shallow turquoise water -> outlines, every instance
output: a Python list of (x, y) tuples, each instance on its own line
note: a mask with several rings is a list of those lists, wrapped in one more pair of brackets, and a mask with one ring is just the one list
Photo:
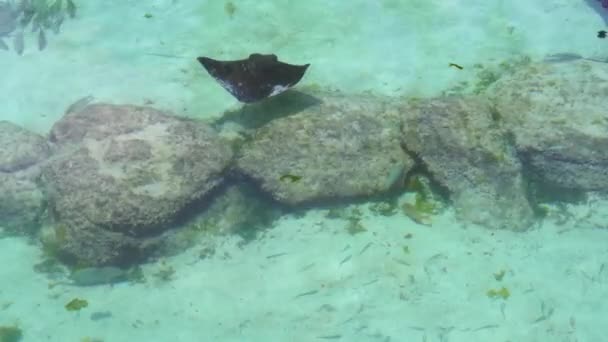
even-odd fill
[[(601, 110), (606, 80), (606, 41), (597, 36), (605, 26), (602, 7), (594, 0), (533, 3), (522, 1), (434, 0), (233, 2), (183, 0), (75, 2), (73, 19), (65, 1), (55, 10), (39, 0), (0, 11), (2, 92), (0, 174), (0, 341), (602, 341), (606, 311), (606, 213), (604, 149), (607, 115)], [(276, 54), (282, 62), (311, 65), (294, 89), (256, 104), (240, 104), (197, 63), (196, 56), (238, 61), (253, 53)], [(149, 106), (159, 111), (112, 109), (93, 107), (98, 104)], [(511, 78), (523, 93), (501, 101)], [(481, 98), (461, 108), (445, 98)], [(564, 134), (545, 139), (541, 131), (549, 126)], [(485, 100), (490, 103), (485, 115), (471, 115)]]

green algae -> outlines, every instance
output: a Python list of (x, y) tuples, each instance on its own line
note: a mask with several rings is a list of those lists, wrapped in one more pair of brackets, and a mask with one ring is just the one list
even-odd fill
[(232, 18), (235, 14), (237, 12), (237, 8), (235, 4), (233, 2), (229, 1), (227, 2), (226, 2), (224, 6), (224, 10), (229, 17)]
[(346, 226), (346, 228), (347, 232), (351, 235), (353, 235), (365, 232), (368, 230), (361, 224), (361, 220), (358, 218), (352, 218)]
[(22, 330), (19, 327), (15, 326), (0, 326), (0, 342), (16, 342), (21, 341), (23, 334)]
[(430, 225), (432, 216), (436, 215), (442, 207), (442, 205), (440, 201), (436, 199), (437, 195), (435, 195), (430, 183), (430, 180), (424, 176), (419, 174), (411, 175), (406, 181), (405, 186), (406, 191), (415, 193), (413, 203), (407, 202), (402, 205), (403, 212), (414, 221), (420, 224)]
[(409, 217), (416, 222), (420, 224), (430, 225), (432, 216), (436, 214), (438, 209), (438, 205), (434, 202), (426, 198), (422, 195), (420, 193), (416, 193), (414, 203), (404, 203), (402, 207), (405, 214)]
[(510, 291), (505, 287), (503, 287), (499, 289), (491, 289), (486, 292), (486, 294), (489, 298), (496, 299), (501, 299), (505, 300), (509, 298), (510, 296)]
[(83, 299), (78, 298), (74, 298), (69, 302), (65, 305), (66, 310), (69, 311), (79, 311), (82, 309), (86, 308), (88, 305), (88, 301)]

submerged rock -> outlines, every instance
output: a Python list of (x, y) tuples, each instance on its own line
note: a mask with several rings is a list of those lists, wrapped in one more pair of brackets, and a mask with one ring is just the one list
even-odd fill
[(0, 214), (1, 220), (0, 225), (12, 233), (25, 234), (36, 231), (46, 208), (46, 202), (44, 194), (37, 184), (37, 180), (40, 174), (40, 165), (50, 157), (50, 149), (45, 138), (6, 121), (0, 121), (0, 172)]
[(399, 143), (399, 116), (395, 108), (383, 100), (371, 97), (326, 96), (319, 101), (292, 115), (278, 118), (257, 129), (253, 134), (253, 138), (242, 146), (236, 164), (236, 170), (252, 179), (276, 200), (291, 205), (355, 197), (376, 195), (387, 191), (402, 180), (404, 175), (414, 164), (413, 160), (403, 152)]
[(232, 159), (232, 151), (223, 144), (211, 128), (199, 122), (178, 118), (150, 108), (126, 105), (93, 104), (69, 113), (53, 126), (50, 136), (59, 148), (59, 154), (44, 170), (44, 177), (49, 193), (49, 204), (56, 222), (57, 243), (61, 253), (87, 265), (132, 264), (160, 243), (160, 234), (168, 228), (188, 206), (205, 197), (223, 181), (223, 172)]
[(585, 60), (577, 60), (569, 62), (547, 64), (534, 64), (524, 68), (510, 77), (499, 80), (487, 92), (493, 100), (504, 124), (513, 132), (517, 149), (530, 171), (542, 181), (561, 188), (580, 190), (608, 190), (608, 64)]
[(462, 220), (493, 228), (519, 230), (528, 228), (533, 221), (533, 212), (527, 200), (521, 165), (508, 137), (507, 131), (497, 122), (489, 102), (475, 97), (465, 98), (447, 97), (414, 102), (403, 109), (402, 137), (405, 147), (422, 161), (433, 178), (448, 190), (457, 214)]
[(21, 235), (35, 233), (39, 228), (46, 209), (46, 199), (43, 192), (34, 179), (30, 177), (22, 177), (17, 175), (0, 173), (0, 216), (2, 219), (0, 226), (4, 228), (10, 233)]
[(213, 236), (238, 234), (245, 242), (255, 239), (260, 232), (273, 226), (274, 221), (279, 218), (284, 212), (271, 201), (261, 196), (259, 192), (252, 184), (245, 182), (232, 182), (223, 188), (204, 209), (179, 229), (166, 236), (162, 248), (157, 251), (154, 256), (165, 256), (181, 253), (188, 248), (195, 246), (200, 249), (201, 259), (214, 254), (217, 241)]
[(0, 150), (0, 172), (9, 173), (15, 172), (26, 169), (39, 163), (47, 159), (51, 153), (45, 138), (7, 121), (0, 121)]

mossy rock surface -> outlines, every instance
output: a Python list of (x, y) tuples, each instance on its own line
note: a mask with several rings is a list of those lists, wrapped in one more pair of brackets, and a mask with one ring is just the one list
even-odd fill
[(18, 342), (22, 340), (23, 334), (22, 330), (19, 327), (15, 326), (0, 326), (0, 342)]
[[(417, 156), (430, 176), (449, 192), (449, 198), (454, 206), (458, 217), (464, 221), (479, 224), (490, 228), (520, 230), (528, 228), (534, 221), (534, 215), (527, 198), (521, 163), (509, 138), (509, 133), (493, 113), (491, 102), (479, 97), (470, 97), (443, 97), (413, 102), (402, 110), (403, 115), (402, 132), (403, 146), (413, 155)], [(418, 201), (418, 210), (413, 206), (410, 211), (420, 213), (430, 211), (423, 197)]]
[(534, 63), (522, 68), (508, 77), (503, 77), (490, 87), (487, 93), (494, 103), (505, 125), (512, 133), (518, 153), (524, 157), (526, 165), (537, 179), (556, 188), (584, 191), (608, 191), (608, 135), (605, 128), (608, 123), (608, 98), (605, 93), (608, 86), (608, 64), (582, 59), (573, 61), (556, 63)]
[[(292, 205), (378, 195), (386, 192), (401, 181), (414, 162), (401, 148), (399, 138), (399, 115), (393, 102), (386, 99), (367, 96), (347, 96), (331, 94), (319, 94), (320, 101), (291, 115), (277, 118), (254, 131), (252, 139), (243, 145), (237, 159), (236, 169), (255, 182), (275, 199), (285, 204)], [(288, 175), (297, 177), (284, 177)]]
[(44, 215), (46, 207), (46, 198), (43, 191), (37, 181), (40, 174), (40, 166), (51, 156), (51, 150), (45, 138), (7, 121), (0, 121), (0, 172), (0, 216), (2, 220), (0, 225), (12, 234), (23, 235), (30, 235), (36, 232)]
[(162, 242), (162, 234), (168, 230), (197, 203), (205, 200), (223, 183), (225, 171), (232, 160), (232, 151), (208, 125), (198, 121), (185, 119), (148, 107), (125, 105), (91, 104), (68, 113), (52, 127), (50, 137), (58, 149), (58, 155), (43, 169), (44, 182), (48, 189), (50, 207), (56, 223), (57, 244), (60, 254), (69, 256), (76, 263), (88, 266), (126, 266), (139, 261)]

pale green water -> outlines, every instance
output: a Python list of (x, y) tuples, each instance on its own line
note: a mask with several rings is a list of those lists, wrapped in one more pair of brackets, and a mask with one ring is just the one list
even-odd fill
[[(0, 341), (604, 341), (606, 313), (606, 266), (607, 178), (605, 90), (608, 86), (607, 41), (598, 37), (608, 13), (597, 0), (540, 2), (463, 0), (253, 1), (202, 1), (186, 0), (75, 2), (0, 1), (1, 139), (0, 169)], [(281, 62), (311, 65), (294, 89), (255, 104), (242, 104), (218, 84), (195, 59), (201, 55), (225, 61), (243, 59), (253, 53), (276, 54)], [(155, 108), (114, 107), (102, 103)]]

